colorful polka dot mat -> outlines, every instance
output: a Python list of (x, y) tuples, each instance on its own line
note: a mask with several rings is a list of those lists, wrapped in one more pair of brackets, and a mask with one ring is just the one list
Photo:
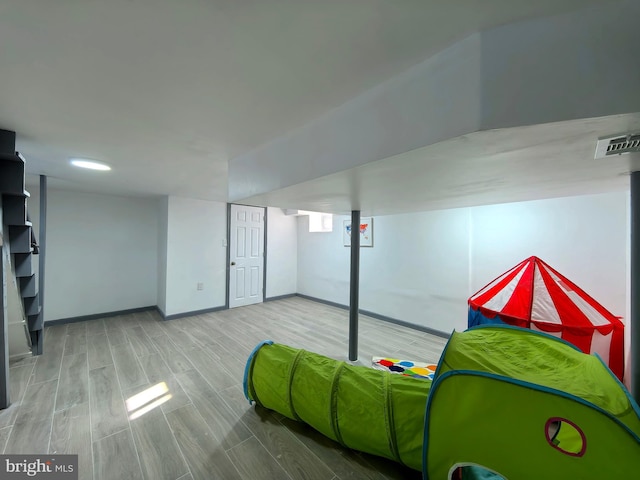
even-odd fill
[(432, 363), (417, 362), (392, 358), (382, 357), (372, 357), (372, 366), (376, 369), (389, 371), (392, 373), (424, 379), (433, 380), (437, 365)]

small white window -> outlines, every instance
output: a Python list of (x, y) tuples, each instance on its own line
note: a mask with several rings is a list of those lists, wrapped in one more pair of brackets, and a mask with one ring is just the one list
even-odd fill
[(309, 212), (309, 232), (332, 232), (333, 228), (333, 215), (324, 213), (316, 212)]

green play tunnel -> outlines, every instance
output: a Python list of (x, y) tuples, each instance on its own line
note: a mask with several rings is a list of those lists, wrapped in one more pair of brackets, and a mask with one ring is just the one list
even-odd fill
[(353, 366), (313, 353), (270, 342), (265, 342), (257, 346), (247, 362), (244, 382), (245, 394), (249, 400), (292, 419), (305, 422), (323, 434), (347, 447), (394, 460), (416, 470), (422, 470), (423, 456), (424, 419), (427, 399), (432, 381), (404, 376), (360, 366)]
[(356, 367), (316, 354), (269, 342), (259, 344), (246, 363), (244, 387), (247, 398), (292, 419), (304, 421), (325, 435), (350, 448), (391, 459), (421, 471), (425, 480), (458, 479), (504, 479), (535, 480), (631, 478), (640, 470), (640, 408), (615, 376), (598, 357), (585, 354), (565, 341), (540, 332), (508, 326), (485, 325), (473, 328), (463, 333), (453, 332), (441, 357), (433, 382), (364, 367)]

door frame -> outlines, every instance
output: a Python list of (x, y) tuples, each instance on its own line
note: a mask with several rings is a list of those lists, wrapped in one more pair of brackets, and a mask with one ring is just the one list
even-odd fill
[(252, 205), (237, 203), (231, 203), (227, 202), (227, 229), (226, 242), (227, 246), (226, 253), (226, 280), (225, 303), (225, 309), (230, 309), (229, 303), (230, 285), (230, 269), (231, 229), (231, 207), (232, 205), (262, 208), (264, 213), (263, 242), (263, 276), (262, 299), (262, 303), (264, 303), (266, 299), (267, 269), (267, 243), (268, 209), (267, 207)]

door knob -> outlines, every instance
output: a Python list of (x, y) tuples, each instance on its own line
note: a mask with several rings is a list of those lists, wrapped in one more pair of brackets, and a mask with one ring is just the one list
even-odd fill
[(231, 266), (235, 266), (236, 264), (236, 262), (231, 262)]

